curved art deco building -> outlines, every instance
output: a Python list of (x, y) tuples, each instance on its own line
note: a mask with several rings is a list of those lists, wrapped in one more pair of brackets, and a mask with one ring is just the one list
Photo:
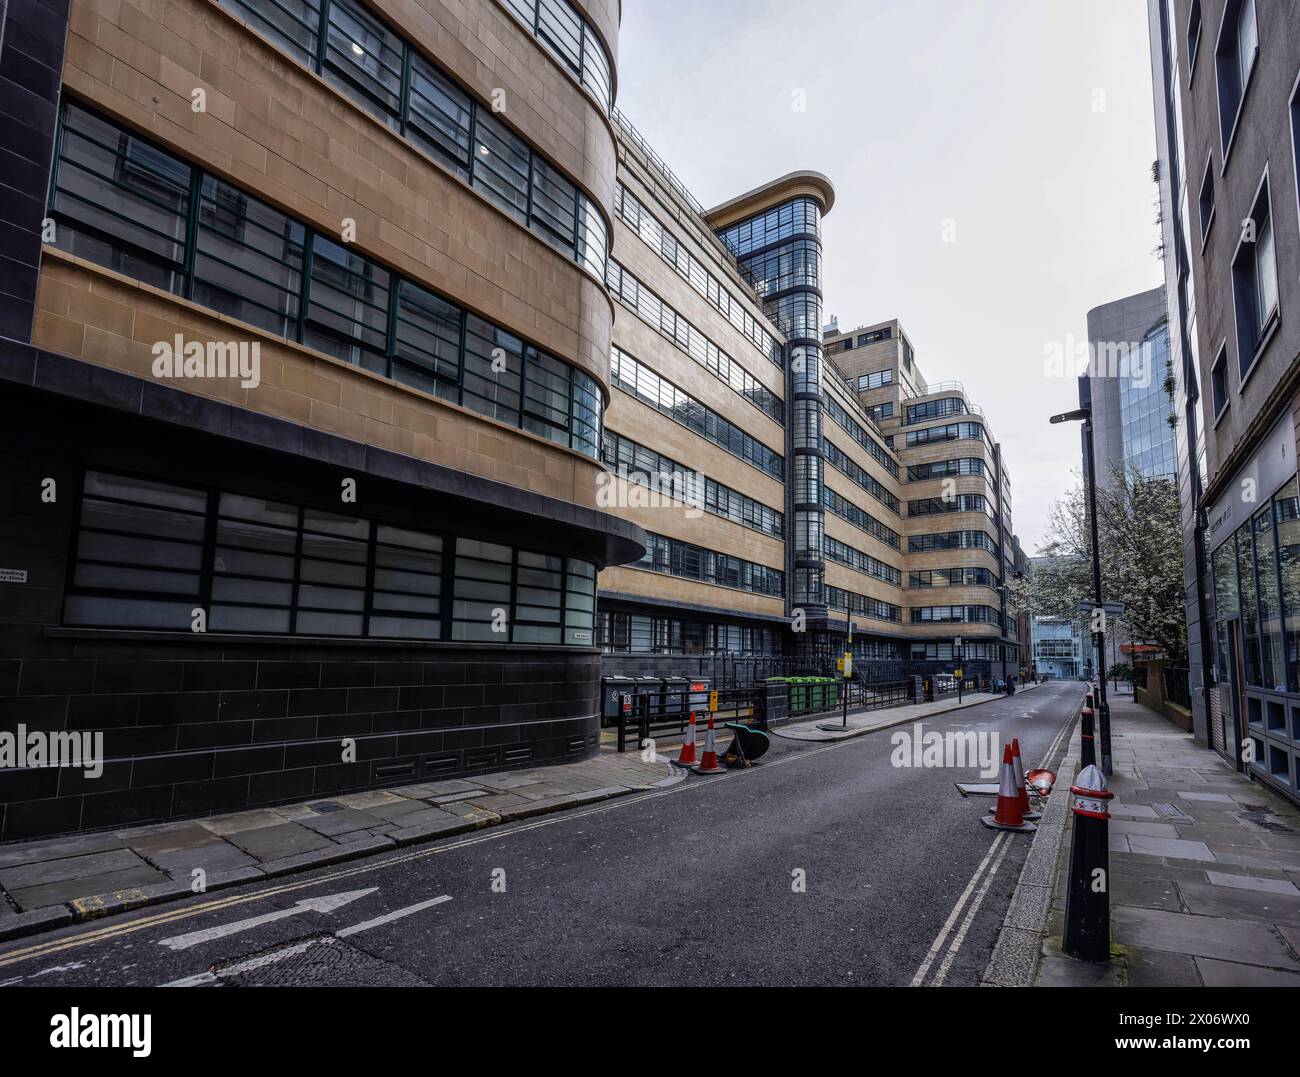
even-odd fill
[(822, 421), (822, 265), (821, 220), (835, 201), (831, 181), (817, 172), (794, 172), (715, 208), (708, 219), (736, 259), (742, 275), (754, 286), (767, 316), (787, 339), (786, 398), (789, 402), (786, 447), (790, 467), (785, 504), (792, 524), (787, 563), (793, 585), (789, 593), (792, 609), (802, 609), (810, 622), (820, 626), (826, 619), (824, 540)]
[(77, 770), (0, 771), (0, 840), (194, 815), (591, 754), (598, 747), (600, 654), (595, 642), (597, 572), (643, 556), (647, 535), (597, 504), (604, 416), (611, 398), (612, 301), (605, 283), (614, 224), (618, 0), (71, 0), (65, 20), (37, 0), (10, 0), (3, 48), (29, 56), (27, 93), (44, 95), (13, 140), (23, 197), (2, 226), (29, 274), (4, 290), (0, 352), (4, 517), (0, 563), (12, 570), (0, 599), (0, 720), (42, 730), (104, 732), (105, 775), (93, 782)]

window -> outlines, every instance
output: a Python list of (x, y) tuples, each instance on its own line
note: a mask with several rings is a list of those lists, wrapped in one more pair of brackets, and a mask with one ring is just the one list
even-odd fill
[(1226, 170), (1230, 149), (1258, 51), (1258, 35), (1255, 14), (1255, 0), (1228, 0), (1224, 12), (1215, 59), (1216, 63), (1217, 90), (1223, 166)]
[(1250, 216), (1243, 226), (1243, 234), (1233, 261), (1232, 270), (1238, 346), (1239, 374), (1244, 382), (1275, 322), (1278, 312), (1278, 290), (1274, 234), (1270, 209), (1269, 181), (1266, 174), (1262, 181)]
[(613, 384), (753, 466), (779, 480), (784, 481), (784, 457), (661, 377), (647, 366), (617, 347), (611, 347), (611, 374)]
[(864, 449), (896, 479), (899, 474), (899, 466), (884, 447), (879, 444), (849, 413), (832, 395), (827, 394), (824, 401), (825, 411), (837, 424), (849, 434), (856, 443)]
[(234, 186), (187, 165), (70, 101), (63, 106), (50, 212), (57, 221), (56, 246), (291, 340), (296, 340), (355, 365), (529, 431), (592, 457), (598, 456), (604, 397), (591, 376), (533, 347), (410, 280), (399, 277), (351, 247), (334, 242)]
[(612, 111), (612, 84), (610, 60), (597, 36), (576, 8), (564, 0), (503, 0), (505, 8), (556, 57), (560, 64), (593, 98), (607, 115)]
[(1202, 25), (1201, 0), (1192, 0), (1189, 15), (1189, 20), (1187, 34), (1187, 44), (1189, 79), (1195, 64), (1200, 40)]
[(1213, 179), (1213, 161), (1212, 156), (1207, 160), (1199, 195), (1199, 208), (1201, 239), (1203, 248), (1214, 219), (1215, 209), (1215, 195)]
[(887, 368), (882, 370), (860, 375), (857, 381), (858, 391), (867, 391), (893, 384), (893, 368)]
[(473, 185), (501, 208), (521, 222), (528, 220), (529, 150), (525, 143), (481, 108), (474, 111), (474, 144), (475, 162), (473, 172)]
[[(181, 484), (91, 470), (84, 478), (71, 581), (63, 615), (67, 624), (190, 631), (195, 608), (208, 610), (208, 631), (384, 638), (591, 645), (597, 569), (589, 562), (461, 537), (425, 532), (244, 493), (209, 491)], [(452, 609), (443, 606), (444, 551), (454, 548), (455, 591)]]
[(321, 64), (322, 76), (394, 129), (401, 129), (402, 70), (405, 42), (382, 22), (352, 0), (328, 0), (327, 11), (326, 45)]
[(66, 622), (126, 628), (190, 629), (194, 608), (202, 604), (204, 545), (208, 500), (207, 492), (183, 486), (91, 471), (85, 475), (72, 581), (65, 604)]
[(223, 0), (224, 5), (231, 8), (248, 21), (253, 28), (266, 36), (301, 62), (309, 64), (319, 51), (317, 45), (322, 0), (282, 0), (278, 3), (259, 3), (254, 0)]
[(189, 164), (88, 111), (72, 105), (64, 105), (50, 210), (58, 222), (56, 245), (63, 250), (175, 294), (186, 294), (186, 238), (195, 174)]
[(839, 471), (895, 513), (899, 511), (899, 499), (828, 438), (822, 438), (821, 445), (823, 454), (828, 462)]
[(947, 397), (908, 406), (906, 410), (905, 424), (913, 424), (937, 418), (958, 414), (966, 414), (968, 409), (964, 400), (957, 397)]
[[(658, 491), (661, 497), (681, 501), (693, 501), (712, 514), (774, 537), (784, 538), (784, 514), (705, 476), (690, 470), (655, 451), (610, 430), (604, 430), (601, 459), (610, 470), (628, 480)], [(795, 460), (796, 469), (800, 461), (808, 458), (800, 457)]]
[(642, 560), (628, 566), (750, 592), (778, 597), (784, 596), (784, 572), (745, 560), (651, 533), (648, 537), (647, 550)]
[(982, 440), (985, 436), (984, 426), (974, 422), (962, 422), (907, 432), (907, 445), (910, 446), (944, 441), (969, 439)]
[(824, 508), (852, 524), (891, 548), (896, 550), (900, 549), (900, 535), (829, 487), (823, 487), (822, 494)]
[(411, 63), (410, 98), (407, 121), (407, 135), (429, 154), (467, 182), (471, 169), (472, 146), (471, 129), (472, 103), (469, 97), (421, 56), (413, 54)]
[(760, 382), (747, 370), (619, 263), (611, 259), (608, 263), (607, 284), (612, 295), (635, 312), (640, 318), (738, 394), (757, 407), (776, 422), (783, 424), (785, 419), (783, 400)]
[(204, 176), (200, 186), (199, 210), (191, 298), (198, 303), (281, 336), (296, 335), (305, 238), (303, 225), (213, 176)]
[[(553, 166), (498, 120), (404, 38), (358, 0), (219, 0), (371, 114), (472, 186), (508, 214), (603, 281), (609, 230), (595, 205)], [(554, 52), (558, 43), (574, 40), (565, 29), (576, 25), (579, 43), (586, 34), (585, 53), (579, 49), (580, 69), (565, 62), (573, 74), (603, 64), (604, 110), (609, 111), (608, 65), (604, 53), (567, 0), (542, 0), (545, 41)], [(513, 12), (538, 34), (536, 0)], [(318, 33), (323, 16), (326, 32), (323, 40)]]
[(1214, 416), (1216, 420), (1227, 407), (1230, 399), (1228, 390), (1227, 359), (1228, 359), (1226, 344), (1221, 348), (1212, 368), (1211, 375), (1212, 401), (1214, 409)]
[(887, 327), (882, 329), (859, 335), (857, 339), (858, 346), (860, 347), (886, 340), (891, 339), (892, 335), (892, 327)]
[(674, 235), (620, 182), (616, 182), (614, 196), (615, 211), (641, 239), (700, 294), (718, 310), (778, 368), (784, 369), (783, 349), (776, 339), (744, 306), (716, 276), (708, 271), (704, 264), (677, 241)]
[(1297, 193), (1297, 207), (1300, 211), (1300, 76), (1298, 76), (1293, 92), (1290, 104), (1291, 134), (1292, 142), (1294, 182)]

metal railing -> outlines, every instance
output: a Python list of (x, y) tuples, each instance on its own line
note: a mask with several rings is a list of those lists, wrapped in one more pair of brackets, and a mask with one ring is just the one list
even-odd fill
[(1189, 710), (1191, 709), (1189, 678), (1190, 674), (1188, 668), (1174, 667), (1163, 667), (1162, 671), (1164, 700)]
[[(685, 736), (691, 713), (695, 713), (698, 727), (702, 729), (710, 713), (701, 706), (692, 704), (691, 697), (695, 693), (682, 690), (666, 693), (633, 696), (631, 712), (621, 712), (617, 719), (617, 752), (624, 753), (631, 737), (634, 747), (641, 747), (647, 741), (663, 735)], [(718, 709), (713, 715), (716, 726), (729, 722), (740, 722), (764, 728), (766, 721), (766, 688), (759, 687), (747, 689), (718, 689)]]
[(614, 107), (611, 112), (616, 123), (642, 154), (645, 163), (659, 173), (694, 212), (702, 218), (708, 213), (705, 208), (650, 145), (646, 139), (618, 108)]

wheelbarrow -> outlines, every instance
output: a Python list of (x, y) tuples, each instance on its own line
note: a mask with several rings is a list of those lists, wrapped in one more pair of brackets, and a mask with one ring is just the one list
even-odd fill
[(724, 728), (733, 731), (733, 740), (722, 754), (721, 760), (727, 767), (748, 767), (756, 760), (766, 753), (770, 745), (770, 740), (765, 732), (741, 723), (725, 723)]

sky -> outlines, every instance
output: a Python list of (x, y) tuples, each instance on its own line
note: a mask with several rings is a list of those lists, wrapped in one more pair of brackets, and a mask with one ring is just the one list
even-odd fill
[(1156, 156), (1145, 0), (623, 0), (617, 105), (700, 201), (709, 207), (794, 169), (826, 173), (836, 189), (836, 203), (824, 223), (825, 314), (844, 329), (898, 317), (928, 382), (961, 381), (1001, 442), (1011, 479), (1013, 527), (1031, 555), (1043, 539), (1050, 506), (1068, 487), (1081, 461), (1078, 424), (1048, 426), (1049, 415), (1078, 407), (1076, 380), (1047, 372), (1049, 352), (1086, 341), (1088, 309), (1162, 284), (1152, 164)]

